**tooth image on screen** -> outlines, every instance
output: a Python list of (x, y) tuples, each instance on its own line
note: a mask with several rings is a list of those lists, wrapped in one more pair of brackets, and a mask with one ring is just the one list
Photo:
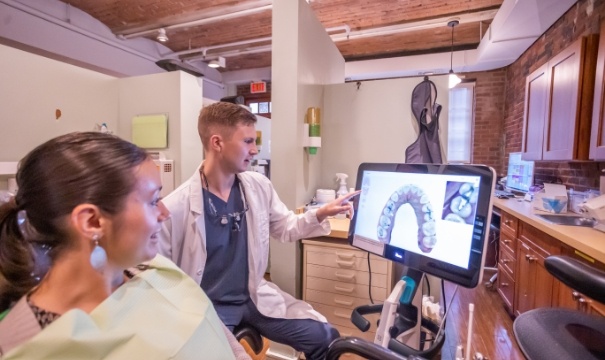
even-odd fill
[(436, 232), (435, 220), (433, 216), (433, 210), (428, 197), (420, 187), (413, 185), (404, 185), (396, 190), (389, 198), (386, 202), (378, 221), (377, 232), (379, 241), (389, 244), (391, 240), (391, 234), (393, 229), (395, 216), (399, 208), (403, 205), (407, 204), (411, 206), (416, 216), (418, 227), (418, 245), (421, 251), (428, 254), (434, 247), (437, 241)]

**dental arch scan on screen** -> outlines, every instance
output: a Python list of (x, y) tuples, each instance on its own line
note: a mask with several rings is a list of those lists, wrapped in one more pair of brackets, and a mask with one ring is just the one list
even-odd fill
[(468, 269), (481, 176), (434, 174), (429, 177), (425, 174), (375, 171), (364, 171), (356, 216), (365, 220), (356, 222), (354, 238), (368, 243), (385, 244), (419, 254), (463, 268)]

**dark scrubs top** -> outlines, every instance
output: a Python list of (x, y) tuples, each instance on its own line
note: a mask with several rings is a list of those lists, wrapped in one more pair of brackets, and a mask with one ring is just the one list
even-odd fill
[[(211, 300), (216, 304), (242, 304), (249, 299), (248, 282), (247, 229), (242, 194), (240, 190), (239, 181), (236, 177), (227, 202), (203, 188), (205, 216), (207, 261), (201, 282), (201, 286)], [(223, 216), (228, 221), (224, 224)], [(240, 221), (236, 220), (238, 212)]]

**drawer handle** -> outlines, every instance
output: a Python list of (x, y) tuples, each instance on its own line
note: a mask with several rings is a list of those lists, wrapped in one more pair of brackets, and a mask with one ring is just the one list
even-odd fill
[(338, 279), (345, 280), (350, 280), (354, 279), (355, 275), (356, 274), (349, 274), (351, 275), (345, 274), (343, 274), (336, 272), (335, 275)]
[(526, 255), (525, 256), (525, 257), (528, 262), (532, 262), (537, 260), (538, 259), (528, 254)]
[(506, 220), (503, 222), (507, 225), (509, 225), (513, 222), (512, 221), (507, 219), (508, 220)]
[(339, 258), (351, 260), (352, 258), (353, 260), (354, 254), (350, 253), (341, 253), (337, 251), (336, 252), (336, 256)]
[(334, 311), (334, 315), (341, 318), (348, 319), (350, 318), (350, 314), (343, 314), (336, 311)]
[(337, 260), (336, 263), (341, 266), (346, 267), (353, 267), (354, 263), (354, 261), (353, 260), (349, 261), (343, 261)]
[(506, 283), (504, 282), (500, 284), (502, 288), (503, 287), (508, 287), (509, 285), (509, 283)]
[(505, 239), (502, 241), (506, 244), (508, 244), (512, 242), (513, 241), (509, 239)]
[(350, 306), (353, 304), (353, 301), (346, 301), (337, 299), (333, 299), (334, 303), (341, 305)]
[(575, 291), (573, 291), (572, 294), (572, 298), (574, 301), (578, 301), (578, 298), (579, 300), (581, 296), (579, 292)]
[(507, 259), (503, 259), (501, 260), (503, 264), (505, 264), (510, 262), (513, 260)]
[(334, 289), (337, 291), (349, 293), (351, 293), (355, 290), (354, 289), (353, 287), (349, 288), (342, 287), (336, 286), (334, 286)]

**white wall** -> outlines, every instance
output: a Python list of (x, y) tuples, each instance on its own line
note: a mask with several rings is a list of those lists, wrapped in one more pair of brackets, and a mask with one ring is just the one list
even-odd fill
[(119, 93), (120, 105), (119, 116), (120, 120), (118, 133), (127, 140), (132, 140), (131, 122), (132, 118), (137, 115), (168, 114), (168, 148), (156, 150), (166, 153), (166, 158), (175, 160), (175, 186), (181, 183), (191, 176), (201, 161), (202, 157), (202, 147), (197, 130), (197, 118), (203, 102), (202, 91), (196, 78), (181, 71), (171, 72), (119, 79)]
[[(418, 123), (411, 110), (411, 97), (414, 87), (422, 81), (422, 77), (394, 79), (361, 82), (359, 86), (354, 82), (324, 86), (325, 96), (322, 129), (322, 160), (320, 174), (318, 178), (319, 187), (337, 189), (334, 173), (341, 172), (349, 176), (347, 183), (350, 188), (355, 186), (358, 165), (364, 162), (405, 162), (405, 150), (418, 137)], [(429, 79), (435, 83), (437, 90), (437, 103), (443, 105), (439, 121), (441, 146), (443, 150), (442, 154), (447, 154), (447, 112), (449, 101), (448, 76), (433, 76)]]
[(271, 136), (271, 131), (272, 123), (271, 119), (261, 116), (257, 116), (257, 122), (255, 126), (256, 130), (262, 132), (262, 144), (259, 153), (255, 158), (262, 159), (271, 159), (271, 143), (272, 145)]
[[(107, 123), (110, 130), (116, 131), (118, 122), (118, 78), (102, 74), (12, 48), (0, 45), (0, 96), (2, 106), (0, 106), (0, 161), (17, 161), (36, 146), (53, 137), (74, 131), (92, 131), (96, 123)], [(54, 117), (56, 109), (61, 109), (62, 116), (58, 120)]]
[[(305, 203), (313, 192), (320, 172), (321, 154), (310, 157), (306, 154), (302, 146), (302, 133), (306, 108), (313, 106), (323, 107), (322, 85), (344, 82), (344, 59), (311, 10), (305, 0), (278, 0), (273, 2), (273, 15), (272, 94), (272, 146), (271, 179), (282, 201), (292, 209)], [(272, 280), (290, 294), (300, 297), (300, 252), (299, 243), (282, 244), (272, 241), (271, 256)]]

